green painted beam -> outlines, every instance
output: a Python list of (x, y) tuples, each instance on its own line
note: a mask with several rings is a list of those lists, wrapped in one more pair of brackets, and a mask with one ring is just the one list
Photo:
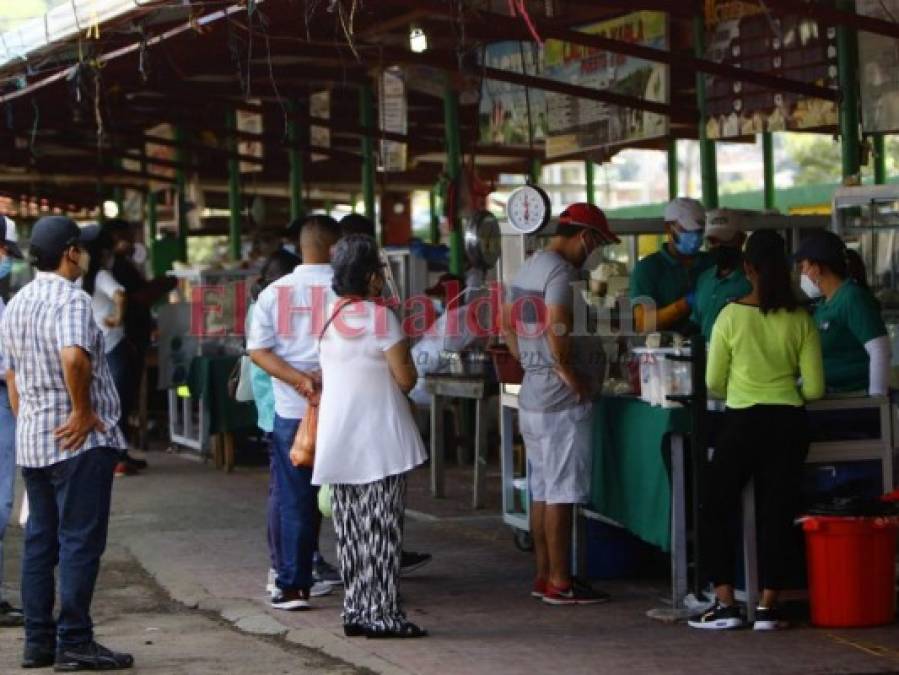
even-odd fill
[[(374, 151), (374, 141), (371, 135), (367, 133), (361, 138), (361, 148), (363, 157), (362, 176), (361, 180), (364, 205), (364, 215), (374, 222), (376, 217), (375, 192), (375, 181), (376, 167)], [(364, 130), (375, 129), (373, 94), (371, 84), (367, 82), (360, 89), (359, 97), (360, 115), (360, 122)]]
[(585, 173), (586, 195), (586, 201), (590, 204), (596, 204), (595, 181), (595, 166), (592, 160), (585, 160)]
[(874, 155), (874, 182), (879, 185), (887, 182), (886, 152), (885, 145), (885, 137), (883, 133), (873, 134), (872, 139)]
[(147, 237), (148, 241), (146, 243), (150, 259), (150, 270), (155, 269), (153, 265), (154, 263), (153, 258), (154, 244), (158, 235), (158, 208), (157, 193), (152, 189), (147, 192), (146, 199)]
[(177, 125), (175, 129), (175, 139), (178, 144), (176, 148), (176, 161), (180, 164), (176, 169), (177, 213), (177, 235), (179, 243), (179, 259), (183, 262), (187, 262), (187, 248), (188, 226), (184, 206), (186, 195), (186, 174), (183, 167), (188, 158), (188, 150), (184, 145), (187, 141), (187, 132), (183, 126)]
[[(706, 76), (702, 73), (696, 73), (697, 106), (699, 111), (699, 130), (700, 162), (702, 186), (702, 201), (707, 209), (713, 209), (719, 206), (715, 142), (707, 137)], [(694, 46), (695, 56), (699, 58), (705, 58), (705, 23), (703, 15), (699, 13), (694, 18)]]
[(289, 144), (288, 152), (289, 170), (290, 214), (291, 221), (300, 217), (305, 213), (305, 206), (302, 193), (304, 168), (302, 155), (298, 147), (299, 137), (295, 116), (299, 107), (292, 101), (289, 106), (290, 117), (287, 126), (287, 132)]
[(440, 243), (439, 214), (437, 208), (437, 200), (436, 187), (432, 187), (429, 193), (429, 212), (430, 216), (429, 231), (429, 239), (431, 244), (437, 245)]
[[(452, 182), (452, 189), (456, 190), (458, 198), (459, 185), (462, 168), (462, 160), (460, 130), (458, 111), (459, 105), (457, 93), (453, 87), (449, 74), (447, 74), (444, 90), (444, 115), (445, 137), (447, 160), (446, 172)], [(461, 229), (461, 224), (456, 217), (450, 224), (450, 273), (461, 275), (463, 271), (463, 239)]]
[(773, 140), (771, 132), (763, 132), (761, 136), (763, 155), (763, 201), (765, 209), (774, 209), (776, 200), (775, 171)]
[(240, 172), (239, 161), (236, 156), (237, 139), (234, 134), (237, 130), (236, 113), (233, 109), (226, 113), (226, 127), (229, 132), (228, 146), (232, 153), (228, 161), (228, 196), (229, 218), (229, 253), (231, 260), (236, 261), (241, 259), (241, 235), (242, 213), (242, 202), (240, 186)]
[[(858, 59), (858, 38), (856, 29), (841, 24), (837, 29), (837, 49), (839, 85), (842, 96), (840, 103), (839, 118), (841, 142), (842, 171), (843, 179), (860, 176), (861, 164), (861, 154), (859, 110)], [(836, 8), (844, 12), (855, 13), (855, 0), (838, 0)]]
[(678, 196), (679, 190), (678, 156), (677, 143), (677, 138), (671, 138), (668, 143), (667, 156), (668, 184), (668, 191), (669, 199), (674, 199)]

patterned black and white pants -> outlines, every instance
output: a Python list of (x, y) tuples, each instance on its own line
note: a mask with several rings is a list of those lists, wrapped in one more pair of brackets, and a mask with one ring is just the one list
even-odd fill
[(344, 624), (355, 624), (381, 630), (399, 630), (407, 621), (399, 605), (399, 583), (406, 487), (406, 475), (396, 475), (371, 483), (358, 485), (336, 484), (331, 487), (333, 522), (336, 533), (338, 558), (345, 589), (343, 619)]

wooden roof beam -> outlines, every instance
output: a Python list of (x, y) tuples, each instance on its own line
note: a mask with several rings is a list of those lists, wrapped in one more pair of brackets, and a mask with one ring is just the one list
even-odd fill
[[(769, 74), (697, 58), (687, 54), (682, 54), (582, 32), (563, 27), (554, 22), (533, 18), (533, 22), (538, 33), (543, 39), (553, 39), (594, 49), (626, 55), (675, 67), (684, 67), (699, 72), (732, 80), (759, 85), (774, 90), (795, 93), (826, 100), (839, 101), (840, 94), (837, 90)], [(533, 38), (522, 20), (488, 12), (477, 12), (480, 23), (469, 20), (465, 24), (470, 33), (484, 37), (494, 36), (498, 32), (508, 37), (504, 39), (514, 39), (531, 42)], [(429, 12), (450, 18), (455, 14), (443, 4), (421, 0), (391, 0), (403, 4), (427, 5)]]

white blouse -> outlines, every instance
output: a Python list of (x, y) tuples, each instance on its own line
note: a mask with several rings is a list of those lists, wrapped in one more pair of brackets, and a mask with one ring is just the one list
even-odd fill
[(391, 375), (385, 352), (405, 338), (399, 320), (388, 308), (369, 301), (356, 301), (345, 307), (327, 328), (319, 346), (323, 385), (312, 484), (366, 484), (409, 471), (427, 460), (426, 452), (408, 401)]

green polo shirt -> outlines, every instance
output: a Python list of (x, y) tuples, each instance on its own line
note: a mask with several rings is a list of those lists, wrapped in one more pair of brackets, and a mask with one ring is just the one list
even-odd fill
[[(684, 297), (691, 289), (695, 289), (699, 276), (708, 269), (716, 266), (709, 253), (701, 252), (693, 259), (693, 264), (688, 267), (670, 253), (666, 244), (659, 251), (648, 256), (637, 262), (631, 275), (629, 293), (632, 300), (641, 297), (650, 297), (655, 303), (657, 308), (663, 308)], [(685, 318), (671, 329), (683, 333), (690, 332), (690, 318)]]
[(713, 267), (704, 271), (699, 277), (697, 281), (694, 307), (690, 318), (692, 322), (699, 326), (706, 343), (710, 341), (713, 326), (720, 312), (728, 303), (745, 296), (751, 292), (752, 288), (742, 269), (736, 269), (726, 276), (719, 277), (717, 267)]
[(829, 300), (822, 300), (815, 307), (813, 316), (821, 337), (826, 383), (829, 391), (839, 392), (867, 390), (869, 385), (869, 357), (864, 347), (867, 342), (887, 334), (878, 302), (870, 292), (851, 281), (846, 281)]

